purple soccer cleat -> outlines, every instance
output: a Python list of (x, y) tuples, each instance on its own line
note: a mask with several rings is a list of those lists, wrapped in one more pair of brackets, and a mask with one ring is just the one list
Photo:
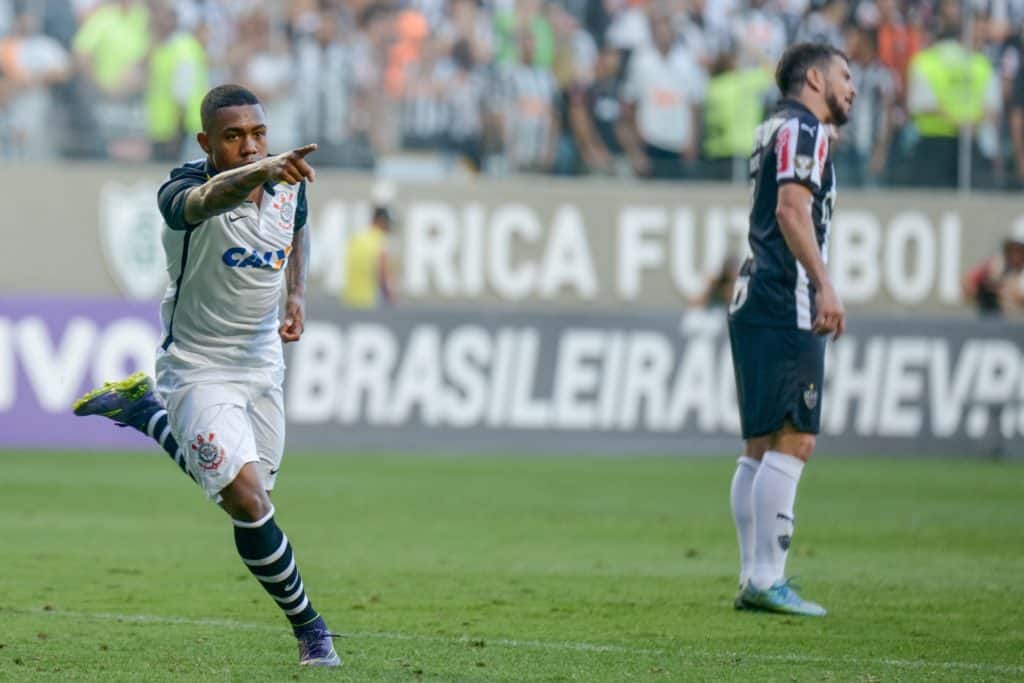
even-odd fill
[(297, 633), (300, 666), (331, 667), (340, 666), (342, 662), (333, 645), (333, 639), (337, 635), (331, 634), (322, 618), (318, 617), (310, 626)]

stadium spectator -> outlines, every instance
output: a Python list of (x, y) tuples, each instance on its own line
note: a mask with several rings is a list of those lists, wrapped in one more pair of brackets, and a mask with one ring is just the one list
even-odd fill
[(1018, 221), (1011, 229), (1010, 233), (1004, 241), (1000, 253), (993, 256), (972, 267), (963, 278), (962, 287), (966, 299), (974, 304), (979, 313), (986, 315), (1024, 316), (1024, 221)]
[(1008, 124), (1013, 153), (1016, 186), (1024, 189), (1024, 68), (1018, 68), (1014, 77), (1008, 97)]
[(720, 54), (713, 66), (712, 76), (708, 83), (702, 131), (702, 177), (722, 181), (744, 181), (748, 175), (748, 157), (753, 148), (754, 131), (764, 118), (765, 102), (775, 89), (771, 72), (760, 66), (737, 68), (735, 52), (727, 51)]
[(486, 92), (486, 83), (480, 67), (475, 64), (473, 47), (468, 40), (460, 40), (453, 48), (446, 67), (449, 74), (446, 89), (450, 110), (446, 140), (447, 150), (463, 160), (474, 173), (483, 169), (484, 142), (484, 99)]
[(79, 68), (86, 76), (88, 85), (94, 94), (92, 104), (102, 144), (112, 158), (140, 160), (148, 155), (142, 98), (146, 77), (145, 61), (152, 46), (152, 40), (149, 28), (149, 10), (143, 0), (119, 0), (115, 2), (101, 4), (90, 13), (73, 40), (74, 55)]
[(391, 55), (391, 46), (396, 40), (395, 16), (389, 7), (378, 4), (369, 4), (359, 15), (359, 30), (353, 44), (353, 60), (355, 84), (353, 122), (356, 135), (364, 136), (376, 153), (387, 153), (397, 148), (399, 135), (399, 122), (396, 112), (398, 100), (385, 88), (380, 87), (388, 72)]
[(716, 24), (707, 19), (707, 0), (693, 0), (686, 4), (684, 10), (675, 15), (674, 27), (684, 44), (704, 70), (710, 70), (716, 58), (726, 52), (734, 51), (734, 45), (728, 27)]
[(615, 168), (615, 160), (623, 152), (615, 131), (623, 108), (619, 99), (621, 52), (607, 44), (599, 53), (594, 80), (589, 85), (576, 84), (569, 93), (569, 121), (577, 148), (586, 169), (597, 173), (612, 173)]
[(209, 88), (207, 63), (205, 51), (198, 39), (190, 32), (180, 31), (177, 11), (164, 1), (154, 3), (151, 8), (151, 30), (155, 40), (155, 47), (149, 58), (149, 70), (145, 97), (149, 139), (152, 146), (151, 158), (162, 161), (181, 161), (187, 144), (202, 128), (199, 112), (202, 99)]
[(240, 61), (237, 67), (237, 80), (247, 85), (261, 102), (268, 120), (273, 122), (275, 131), (274, 144), (277, 149), (290, 149), (301, 145), (299, 135), (299, 112), (298, 101), (294, 96), (294, 76), (296, 69), (294, 58), (281, 25), (272, 22), (269, 9), (256, 5), (243, 17), (237, 57)]
[(325, 11), (309, 16), (296, 38), (297, 87), (296, 98), (299, 103), (299, 123), (302, 139), (318, 140), (318, 161), (332, 165), (355, 164), (357, 160), (357, 145), (353, 138), (352, 124), (355, 77), (352, 44), (343, 38), (342, 19), (337, 13)]
[(402, 146), (406, 149), (421, 150), (436, 149), (442, 146), (449, 128), (450, 109), (447, 88), (453, 75), (450, 62), (442, 57), (442, 45), (437, 39), (429, 38), (424, 41), (417, 59), (407, 64), (407, 72), (401, 99), (402, 103), (401, 118)]
[(504, 67), (500, 76), (503, 106), (499, 116), (502, 138), (502, 147), (512, 169), (519, 171), (548, 171), (554, 162), (559, 129), (556, 107), (557, 88), (552, 72), (537, 63), (535, 55), (534, 32), (524, 29), (520, 34), (520, 56), (518, 62)]
[(850, 122), (840, 133), (840, 141), (835, 154), (836, 173), (843, 178), (845, 184), (855, 187), (878, 185), (887, 162), (891, 142), (895, 108), (896, 86), (893, 73), (878, 60), (875, 32), (851, 24), (845, 35), (850, 69), (858, 95), (853, 104)]
[(735, 14), (732, 25), (733, 43), (739, 51), (739, 66), (744, 67), (762, 66), (773, 70), (787, 45), (787, 29), (785, 23), (779, 14), (771, 10), (766, 0), (749, 0), (749, 9)]
[(521, 33), (525, 31), (531, 34), (533, 59), (532, 64), (547, 69), (551, 68), (554, 60), (555, 40), (552, 28), (541, 10), (541, 0), (518, 0), (507, 4), (506, 8), (496, 13), (495, 19), (496, 41), (496, 58), (499, 65), (508, 65), (518, 62), (521, 56), (522, 44)]
[(844, 24), (848, 18), (849, 4), (846, 0), (818, 0), (815, 4), (818, 8), (808, 14), (796, 32), (796, 42), (815, 42), (824, 43), (840, 48), (844, 46), (843, 29)]
[(559, 137), (553, 171), (560, 174), (574, 174), (580, 171), (583, 163), (580, 151), (575, 142), (571, 120), (571, 95), (574, 91), (585, 90), (594, 79), (597, 56), (596, 42), (580, 25), (577, 19), (557, 2), (549, 2), (547, 6), (547, 18), (553, 29), (556, 40), (553, 72), (558, 90), (557, 112), (559, 117)]
[(489, 63), (494, 55), (494, 32), (488, 15), (480, 9), (476, 0), (451, 0), (448, 20), (441, 25), (440, 34), (452, 54), (460, 42), (465, 42), (473, 67)]
[(650, 47), (653, 41), (646, 8), (647, 4), (646, 0), (615, 0), (611, 3), (614, 7), (605, 37), (606, 41), (613, 47), (626, 51), (633, 51)]
[(341, 295), (341, 302), (345, 307), (359, 309), (372, 309), (383, 303), (392, 304), (395, 299), (395, 288), (393, 282), (393, 271), (388, 249), (388, 243), (392, 227), (392, 214), (386, 206), (378, 205), (374, 207), (370, 225), (351, 236), (347, 243), (345, 251), (345, 282)]
[(72, 71), (70, 55), (57, 40), (40, 32), (40, 17), (31, 11), (24, 11), (12, 18), (12, 33), (4, 38), (0, 38), (0, 121), (5, 134), (0, 137), (0, 158), (24, 158), (52, 156), (56, 151), (57, 139), (50, 132), (55, 129), (55, 108), (50, 86), (66, 82), (70, 78)]
[[(982, 124), (993, 125), (1000, 103), (999, 82), (991, 64), (984, 54), (964, 47), (960, 41), (960, 4), (955, 0), (943, 0), (940, 6), (940, 27), (937, 42), (913, 56), (909, 69), (908, 108), (919, 138), (912, 152), (911, 184), (935, 187), (955, 187), (958, 182), (959, 162), (959, 137), (963, 127), (973, 127), (975, 133), (985, 133)], [(989, 157), (997, 150), (989, 149)], [(985, 143), (984, 135), (977, 140)]]
[(920, 26), (908, 20), (897, 0), (876, 0), (879, 13), (878, 38), (879, 61), (891, 70), (895, 78), (897, 103), (902, 103), (906, 95), (907, 77), (910, 61), (924, 46), (925, 38)]
[(620, 139), (637, 175), (650, 178), (681, 178), (691, 172), (699, 154), (700, 106), (704, 98), (707, 76), (687, 50), (677, 42), (670, 18), (657, 9), (649, 15), (650, 28), (654, 41), (653, 47), (639, 49), (631, 57), (623, 90), (624, 114), (620, 120)]

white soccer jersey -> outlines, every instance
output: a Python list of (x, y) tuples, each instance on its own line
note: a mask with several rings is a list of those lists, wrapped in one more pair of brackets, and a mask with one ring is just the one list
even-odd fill
[(162, 238), (167, 260), (170, 281), (160, 308), (164, 335), (162, 349), (180, 367), (223, 371), (227, 375), (258, 368), (275, 370), (283, 368), (282, 346), (278, 334), (278, 316), (285, 272), (295, 231), (305, 226), (307, 213), (304, 183), (265, 185), (260, 205), (247, 201), (234, 209), (191, 226), (184, 219), (184, 207), (187, 191), (206, 182), (215, 172), (206, 160), (200, 160), (175, 168), (159, 190), (158, 201), (166, 223)]

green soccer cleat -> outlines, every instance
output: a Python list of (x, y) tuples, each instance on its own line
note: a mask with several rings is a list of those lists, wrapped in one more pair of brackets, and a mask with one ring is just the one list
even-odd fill
[(145, 433), (149, 418), (162, 407), (153, 392), (152, 380), (141, 370), (122, 380), (114, 382), (107, 382), (101, 387), (87, 393), (72, 404), (73, 413), (78, 416), (99, 415), (112, 419), (121, 425), (130, 426)]
[(758, 610), (800, 616), (824, 617), (828, 612), (821, 605), (801, 598), (796, 591), (791, 579), (777, 582), (765, 590), (761, 590), (748, 583), (737, 599), (737, 609), (742, 602), (742, 608)]

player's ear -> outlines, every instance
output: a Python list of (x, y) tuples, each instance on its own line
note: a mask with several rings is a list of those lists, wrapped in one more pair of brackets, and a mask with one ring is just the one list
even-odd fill
[(210, 154), (211, 152), (208, 135), (205, 132), (201, 131), (197, 133), (196, 139), (198, 143), (205, 153)]
[(825, 76), (823, 70), (816, 66), (812, 66), (807, 70), (806, 77), (806, 83), (814, 90), (818, 92), (824, 92)]

